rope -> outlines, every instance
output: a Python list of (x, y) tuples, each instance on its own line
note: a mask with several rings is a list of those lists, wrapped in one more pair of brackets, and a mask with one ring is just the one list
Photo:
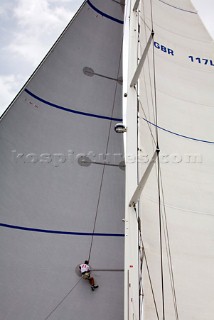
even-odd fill
[[(167, 222), (165, 205), (164, 204), (164, 197), (162, 180), (161, 173), (160, 162), (159, 153), (157, 158), (158, 184), (158, 196), (159, 218), (159, 222), (160, 244), (161, 266), (161, 271), (162, 301), (163, 315), (163, 319), (165, 319), (165, 306), (164, 285), (163, 262), (163, 258), (162, 227), (162, 223), (165, 227), (164, 234), (165, 235), (165, 239), (167, 250), (167, 254), (169, 270), (170, 277), (172, 290), (174, 307), (175, 311), (176, 318), (177, 320), (179, 319), (178, 312), (176, 294), (175, 290), (174, 277), (172, 265), (172, 261), (171, 254), (169, 238)], [(157, 100), (156, 77), (155, 62), (154, 39), (153, 37), (153, 60), (154, 82), (154, 92), (155, 100), (156, 120), (155, 118), (156, 128), (157, 147), (159, 150), (158, 133), (158, 129), (157, 127), (158, 123)], [(161, 206), (161, 192), (162, 192), (164, 212), (165, 220), (165, 225), (163, 220), (162, 219)], [(151, 6), (151, 12), (152, 30), (154, 25), (153, 22), (153, 9), (152, 0), (150, 0)]]
[[(172, 261), (170, 245), (168, 228), (167, 223), (166, 210), (164, 202), (164, 195), (160, 164), (159, 154), (158, 156), (157, 173), (158, 186), (159, 220), (160, 246), (161, 264), (161, 289), (162, 293), (163, 315), (163, 319), (165, 319), (165, 308), (164, 289), (163, 258), (163, 245), (162, 234), (164, 230), (164, 235), (165, 239), (168, 264), (171, 286), (172, 291), (174, 308), (175, 312), (176, 319), (179, 320), (176, 294), (175, 287), (173, 270), (172, 265)], [(153, 109), (154, 117), (156, 126), (158, 122), (157, 103), (156, 76), (155, 64), (154, 45), (154, 37), (153, 39), (153, 85), (151, 79), (149, 57), (147, 57), (149, 74), (150, 85), (151, 89), (154, 86), (154, 101), (153, 98), (153, 94), (151, 90), (151, 101)], [(151, 32), (151, 28), (146, 24), (145, 17), (145, 13), (143, 18), (140, 16), (141, 21), (143, 21), (145, 30), (146, 35), (148, 28)], [(150, 0), (151, 12), (151, 16), (152, 32), (154, 28), (153, 17), (153, 9), (152, 0)], [(145, 252), (145, 258), (150, 284), (152, 286), (152, 282), (150, 274), (149, 269), (147, 258)], [(161, 194), (162, 192), (163, 201), (164, 215), (162, 214), (161, 209)], [(160, 148), (157, 146), (159, 145), (158, 138), (158, 130), (156, 130), (156, 148)], [(152, 131), (151, 127), (149, 126), (150, 133), (153, 141), (155, 144), (155, 140)], [(140, 106), (144, 115), (147, 119), (141, 100), (140, 102)], [(146, 89), (146, 94), (147, 104), (149, 107), (148, 94)], [(155, 303), (154, 291), (153, 293), (152, 291), (154, 303)], [(159, 320), (159, 317), (156, 308), (156, 314)], [(146, 87), (145, 74), (144, 76), (145, 87)], [(165, 228), (162, 230), (162, 226)]]
[[(156, 315), (158, 320), (160, 319), (158, 312), (157, 305), (156, 301), (153, 287), (152, 280), (149, 267), (146, 253), (144, 245), (142, 233), (141, 229), (139, 225), (139, 220), (137, 219), (138, 225), (139, 236), (141, 245), (144, 251), (144, 256), (146, 264), (146, 267), (148, 275), (150, 286), (152, 294), (154, 304), (155, 308)], [(135, 213), (136, 212), (136, 208), (134, 208)], [(137, 218), (137, 214), (136, 213), (136, 218)]]
[(162, 201), (164, 212), (164, 217), (165, 221), (164, 226), (165, 224), (165, 228), (164, 232), (166, 245), (169, 271), (171, 284), (171, 288), (172, 290), (174, 307), (176, 319), (179, 320), (178, 308), (177, 303), (176, 291), (175, 289), (174, 274), (172, 264), (172, 259), (170, 246), (169, 235), (167, 220), (165, 202), (164, 197), (163, 184), (161, 172), (160, 170), (161, 187), (162, 195)]
[(142, 103), (139, 99), (140, 106), (145, 118), (147, 121), (146, 121), (148, 125), (149, 130), (153, 141), (156, 147), (156, 142), (151, 128), (151, 124), (149, 123), (148, 122), (145, 111), (144, 110), (142, 104)]
[[(94, 221), (93, 229), (92, 233), (94, 234), (96, 226), (96, 223), (98, 215), (100, 201), (102, 188), (104, 177), (104, 175), (106, 166), (104, 163), (101, 178), (101, 180), (99, 190), (97, 205), (96, 210)], [(115, 106), (116, 97), (118, 85), (118, 83), (116, 82), (114, 95), (112, 108), (111, 113), (111, 115), (113, 115)], [(106, 155), (107, 153), (109, 144), (110, 136), (112, 125), (112, 119), (110, 122), (108, 136), (106, 147)], [(93, 245), (94, 235), (92, 235), (89, 252), (88, 261), (90, 261), (92, 249)], [(117, 78), (118, 78), (120, 70), (122, 54), (122, 47), (121, 50), (119, 60), (119, 64), (117, 72)]]
[(149, 267), (147, 257), (145, 252), (145, 248), (144, 250), (145, 257), (146, 267), (147, 271), (149, 280), (152, 293), (153, 299), (154, 304), (155, 308), (156, 315), (158, 320), (160, 319), (159, 316), (158, 310), (157, 308), (157, 304), (155, 298), (154, 290), (153, 288), (151, 276)]
[[(89, 252), (89, 256), (88, 261), (90, 261), (91, 254), (93, 243), (94, 235), (98, 213), (102, 188), (103, 180), (105, 169), (106, 164), (104, 164), (102, 172), (101, 181), (99, 191), (97, 204), (95, 218), (94, 220), (93, 233), (90, 246)], [(80, 282), (82, 279), (81, 277), (77, 282), (71, 289), (63, 298), (51, 311), (46, 317), (44, 320), (48, 320), (50, 317), (57, 309), (66, 299), (76, 287)], [(112, 116), (113, 114), (115, 105), (116, 95), (117, 91), (118, 83), (116, 83), (113, 101), (113, 105), (111, 113)], [(110, 120), (110, 122), (108, 136), (106, 148), (106, 154), (107, 152), (109, 143), (110, 135), (112, 124), (112, 120)], [(119, 74), (121, 61), (122, 53), (122, 48), (121, 51), (119, 61), (119, 65), (117, 75), (117, 79)], [(108, 271), (122, 271), (124, 270), (109, 270)], [(98, 271), (105, 271), (107, 270), (101, 270), (101, 269)], [(84, 1), (84, 5), (86, 2), (87, 1)], [(96, 270), (95, 268), (94, 271)]]
[[(100, 201), (102, 187), (104, 174), (105, 170), (105, 165), (106, 165), (105, 163), (102, 172), (101, 181), (99, 190), (98, 199), (95, 217), (94, 222), (93, 230), (92, 234), (93, 233), (90, 246), (89, 252), (89, 256), (88, 261), (90, 261), (91, 253), (93, 244), (94, 234), (98, 213), (98, 212)], [(48, 320), (51, 316), (66, 299), (77, 286), (80, 282), (82, 279), (81, 277), (77, 282), (70, 290), (62, 299), (51, 311), (46, 317), (44, 320)], [(115, 105), (116, 95), (117, 91), (118, 83), (116, 83), (114, 95), (113, 104), (111, 115), (113, 115)], [(109, 129), (107, 142), (106, 149), (106, 154), (107, 152), (109, 143), (110, 135), (112, 125), (112, 121), (111, 119)], [(121, 51), (119, 61), (119, 65), (118, 69), (117, 78), (118, 78), (120, 68), (122, 53), (122, 49)], [(121, 269), (107, 270), (97, 269), (97, 271), (124, 271)], [(84, 1), (84, 5), (85, 3), (87, 1)], [(95, 268), (94, 271), (96, 270)]]
[(147, 23), (146, 24), (145, 17), (144, 19), (141, 15), (140, 18), (144, 24), (150, 32), (151, 34), (152, 30)]
[[(144, 19), (140, 16), (141, 19), (144, 23), (144, 28), (146, 39), (147, 37), (147, 29), (151, 30), (150, 31), (149, 33), (151, 33), (153, 30), (153, 26), (152, 29), (145, 23), (145, 10), (143, 10), (144, 18)], [(150, 65), (149, 56), (147, 56), (147, 61), (149, 73), (149, 78), (150, 88), (152, 88), (152, 81), (150, 71), (151, 70)], [(152, 92), (152, 89), (151, 92), (151, 100), (153, 113), (154, 121), (155, 123), (155, 116), (156, 112), (155, 111), (154, 100)], [(145, 91), (147, 103), (148, 109), (149, 118), (150, 120), (149, 104), (149, 100), (147, 90)], [(149, 126), (149, 129), (151, 134), (153, 138), (154, 143), (156, 144), (154, 137), (152, 133), (151, 126)], [(145, 75), (145, 74), (143, 71), (144, 77), (145, 88), (147, 89)], [(142, 106), (142, 102), (140, 100), (141, 108), (142, 110), (145, 115), (145, 112)], [(144, 2), (143, 0), (143, 4), (144, 6)], [(153, 43), (152, 43), (153, 45), (155, 44)], [(141, 43), (140, 44), (141, 46)]]
[(160, 190), (160, 164), (159, 153), (157, 157), (158, 171), (158, 200), (159, 226), (159, 230), (160, 248), (160, 253), (161, 267), (160, 265), (161, 271), (161, 282), (162, 300), (162, 304), (163, 320), (165, 320), (165, 303), (164, 286), (164, 281), (163, 264), (163, 251), (162, 234), (162, 222), (161, 207)]
[[(141, 298), (141, 294), (143, 293), (142, 272), (143, 268), (143, 260), (142, 258), (143, 254), (145, 259), (147, 272), (151, 290), (156, 314), (158, 320), (160, 319), (159, 316), (153, 287), (151, 275), (146, 254), (144, 247), (142, 234), (141, 229), (140, 221), (137, 214), (136, 208), (134, 208), (136, 219), (137, 219), (139, 236), (139, 240), (138, 244), (140, 249), (142, 246), (143, 253), (141, 252), (141, 262), (140, 269), (141, 275), (139, 284), (140, 292), (139, 290), (140, 308), (140, 318), (141, 316), (142, 310), (143, 298)], [(138, 100), (138, 109), (140, 105), (140, 107), (145, 117), (146, 117), (145, 112), (142, 105), (142, 103), (139, 98)], [(153, 141), (156, 146), (156, 142), (151, 129), (151, 128), (150, 124), (148, 127)], [(156, 113), (155, 111), (153, 97), (151, 93), (151, 98), (153, 109), (154, 117)], [(146, 26), (150, 31), (150, 29), (144, 20), (145, 33), (147, 33), (146, 30)], [(150, 86), (152, 87), (151, 80), (151, 76), (149, 71)], [(149, 107), (148, 100), (148, 96), (146, 91), (147, 104)], [(138, 37), (138, 42), (141, 46), (140, 37)], [(148, 67), (150, 71), (149, 61), (149, 57), (148, 59)], [(142, 19), (139, 13), (138, 18)], [(144, 75), (144, 82), (145, 80), (145, 73)], [(138, 85), (137, 87), (137, 94), (138, 92)], [(156, 137), (157, 135), (157, 130), (156, 132)], [(152, 26), (152, 30), (153, 32), (153, 28)], [(138, 125), (138, 129), (139, 131), (139, 127)], [(138, 205), (138, 209), (139, 211), (139, 207)], [(138, 23), (139, 25), (139, 20)]]
[[(160, 251), (160, 263), (161, 283), (162, 304), (162, 316), (163, 320), (165, 320), (165, 302), (164, 285), (164, 281), (163, 260), (163, 250), (162, 229), (162, 221), (161, 206), (161, 202), (160, 181), (160, 161), (159, 152), (157, 155), (157, 174), (158, 194), (158, 207), (159, 227), (159, 231)], [(154, 90), (154, 94), (155, 114), (155, 122), (157, 126), (158, 121), (157, 102), (157, 98), (156, 77), (155, 59), (154, 42), (154, 36), (153, 38), (153, 53), (152, 51), (153, 57), (153, 72)], [(152, 31), (154, 32), (153, 11), (153, 9), (152, 0), (150, 0), (151, 11), (151, 15)], [(156, 126), (156, 135), (157, 149), (159, 149), (159, 145), (158, 130)]]
[(98, 212), (100, 201), (101, 192), (102, 188), (104, 173), (105, 169), (105, 165), (104, 165), (102, 170), (102, 174), (101, 179), (99, 191), (97, 204), (95, 217), (94, 220), (94, 224), (92, 234), (91, 242), (89, 252), (88, 261), (90, 261), (91, 253), (93, 244), (94, 236), (94, 235), (96, 224), (98, 213)]
[(46, 317), (44, 320), (46, 320), (50, 318), (50, 317), (57, 309), (64, 301), (70, 294), (72, 292), (82, 279), (81, 277), (77, 282), (71, 289), (63, 298), (53, 309)]
[(150, 0), (151, 16), (152, 30), (153, 32), (154, 28), (153, 17), (153, 8), (152, 1), (154, 0)]
[(158, 120), (157, 103), (157, 93), (156, 80), (156, 76), (155, 59), (154, 42), (154, 36), (152, 40), (153, 46), (153, 73), (154, 89), (154, 99), (155, 115), (156, 132), (156, 137), (157, 149), (159, 149), (158, 132), (157, 123), (158, 125)]

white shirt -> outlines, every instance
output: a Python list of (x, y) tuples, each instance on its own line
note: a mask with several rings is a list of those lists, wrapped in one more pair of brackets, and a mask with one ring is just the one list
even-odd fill
[(90, 272), (90, 269), (89, 265), (85, 264), (80, 264), (80, 269), (81, 273)]

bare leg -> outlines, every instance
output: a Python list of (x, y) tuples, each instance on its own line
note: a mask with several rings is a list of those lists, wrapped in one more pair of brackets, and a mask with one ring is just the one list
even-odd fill
[(95, 281), (94, 283), (94, 278), (92, 277), (90, 277), (89, 281), (91, 286), (95, 286), (94, 285)]

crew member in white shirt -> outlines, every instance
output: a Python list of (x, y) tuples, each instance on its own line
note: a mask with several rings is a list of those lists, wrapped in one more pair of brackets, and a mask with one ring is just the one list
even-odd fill
[(89, 280), (89, 282), (91, 286), (92, 291), (94, 291), (97, 287), (98, 289), (98, 285), (95, 285), (95, 282), (93, 277), (91, 277), (90, 273), (90, 269), (89, 262), (87, 260), (83, 263), (85, 264), (80, 264), (79, 267), (82, 277), (85, 280)]

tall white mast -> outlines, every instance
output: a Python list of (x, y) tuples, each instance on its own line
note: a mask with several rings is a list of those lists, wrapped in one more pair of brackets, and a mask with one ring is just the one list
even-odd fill
[(125, 292), (125, 301), (124, 305), (125, 309), (125, 320), (133, 319), (138, 320), (139, 318), (139, 278), (138, 273), (139, 269), (138, 248), (138, 228), (137, 213), (134, 208), (129, 206), (130, 201), (137, 187), (137, 93), (136, 88), (130, 86), (134, 72), (137, 68), (137, 63), (138, 31), (138, 14), (133, 9), (135, 4), (135, 0), (128, 0), (126, 3), (125, 24), (124, 33), (124, 84), (124, 107), (127, 130), (125, 141), (125, 148), (126, 152), (125, 156), (126, 162), (126, 188), (125, 211)]

